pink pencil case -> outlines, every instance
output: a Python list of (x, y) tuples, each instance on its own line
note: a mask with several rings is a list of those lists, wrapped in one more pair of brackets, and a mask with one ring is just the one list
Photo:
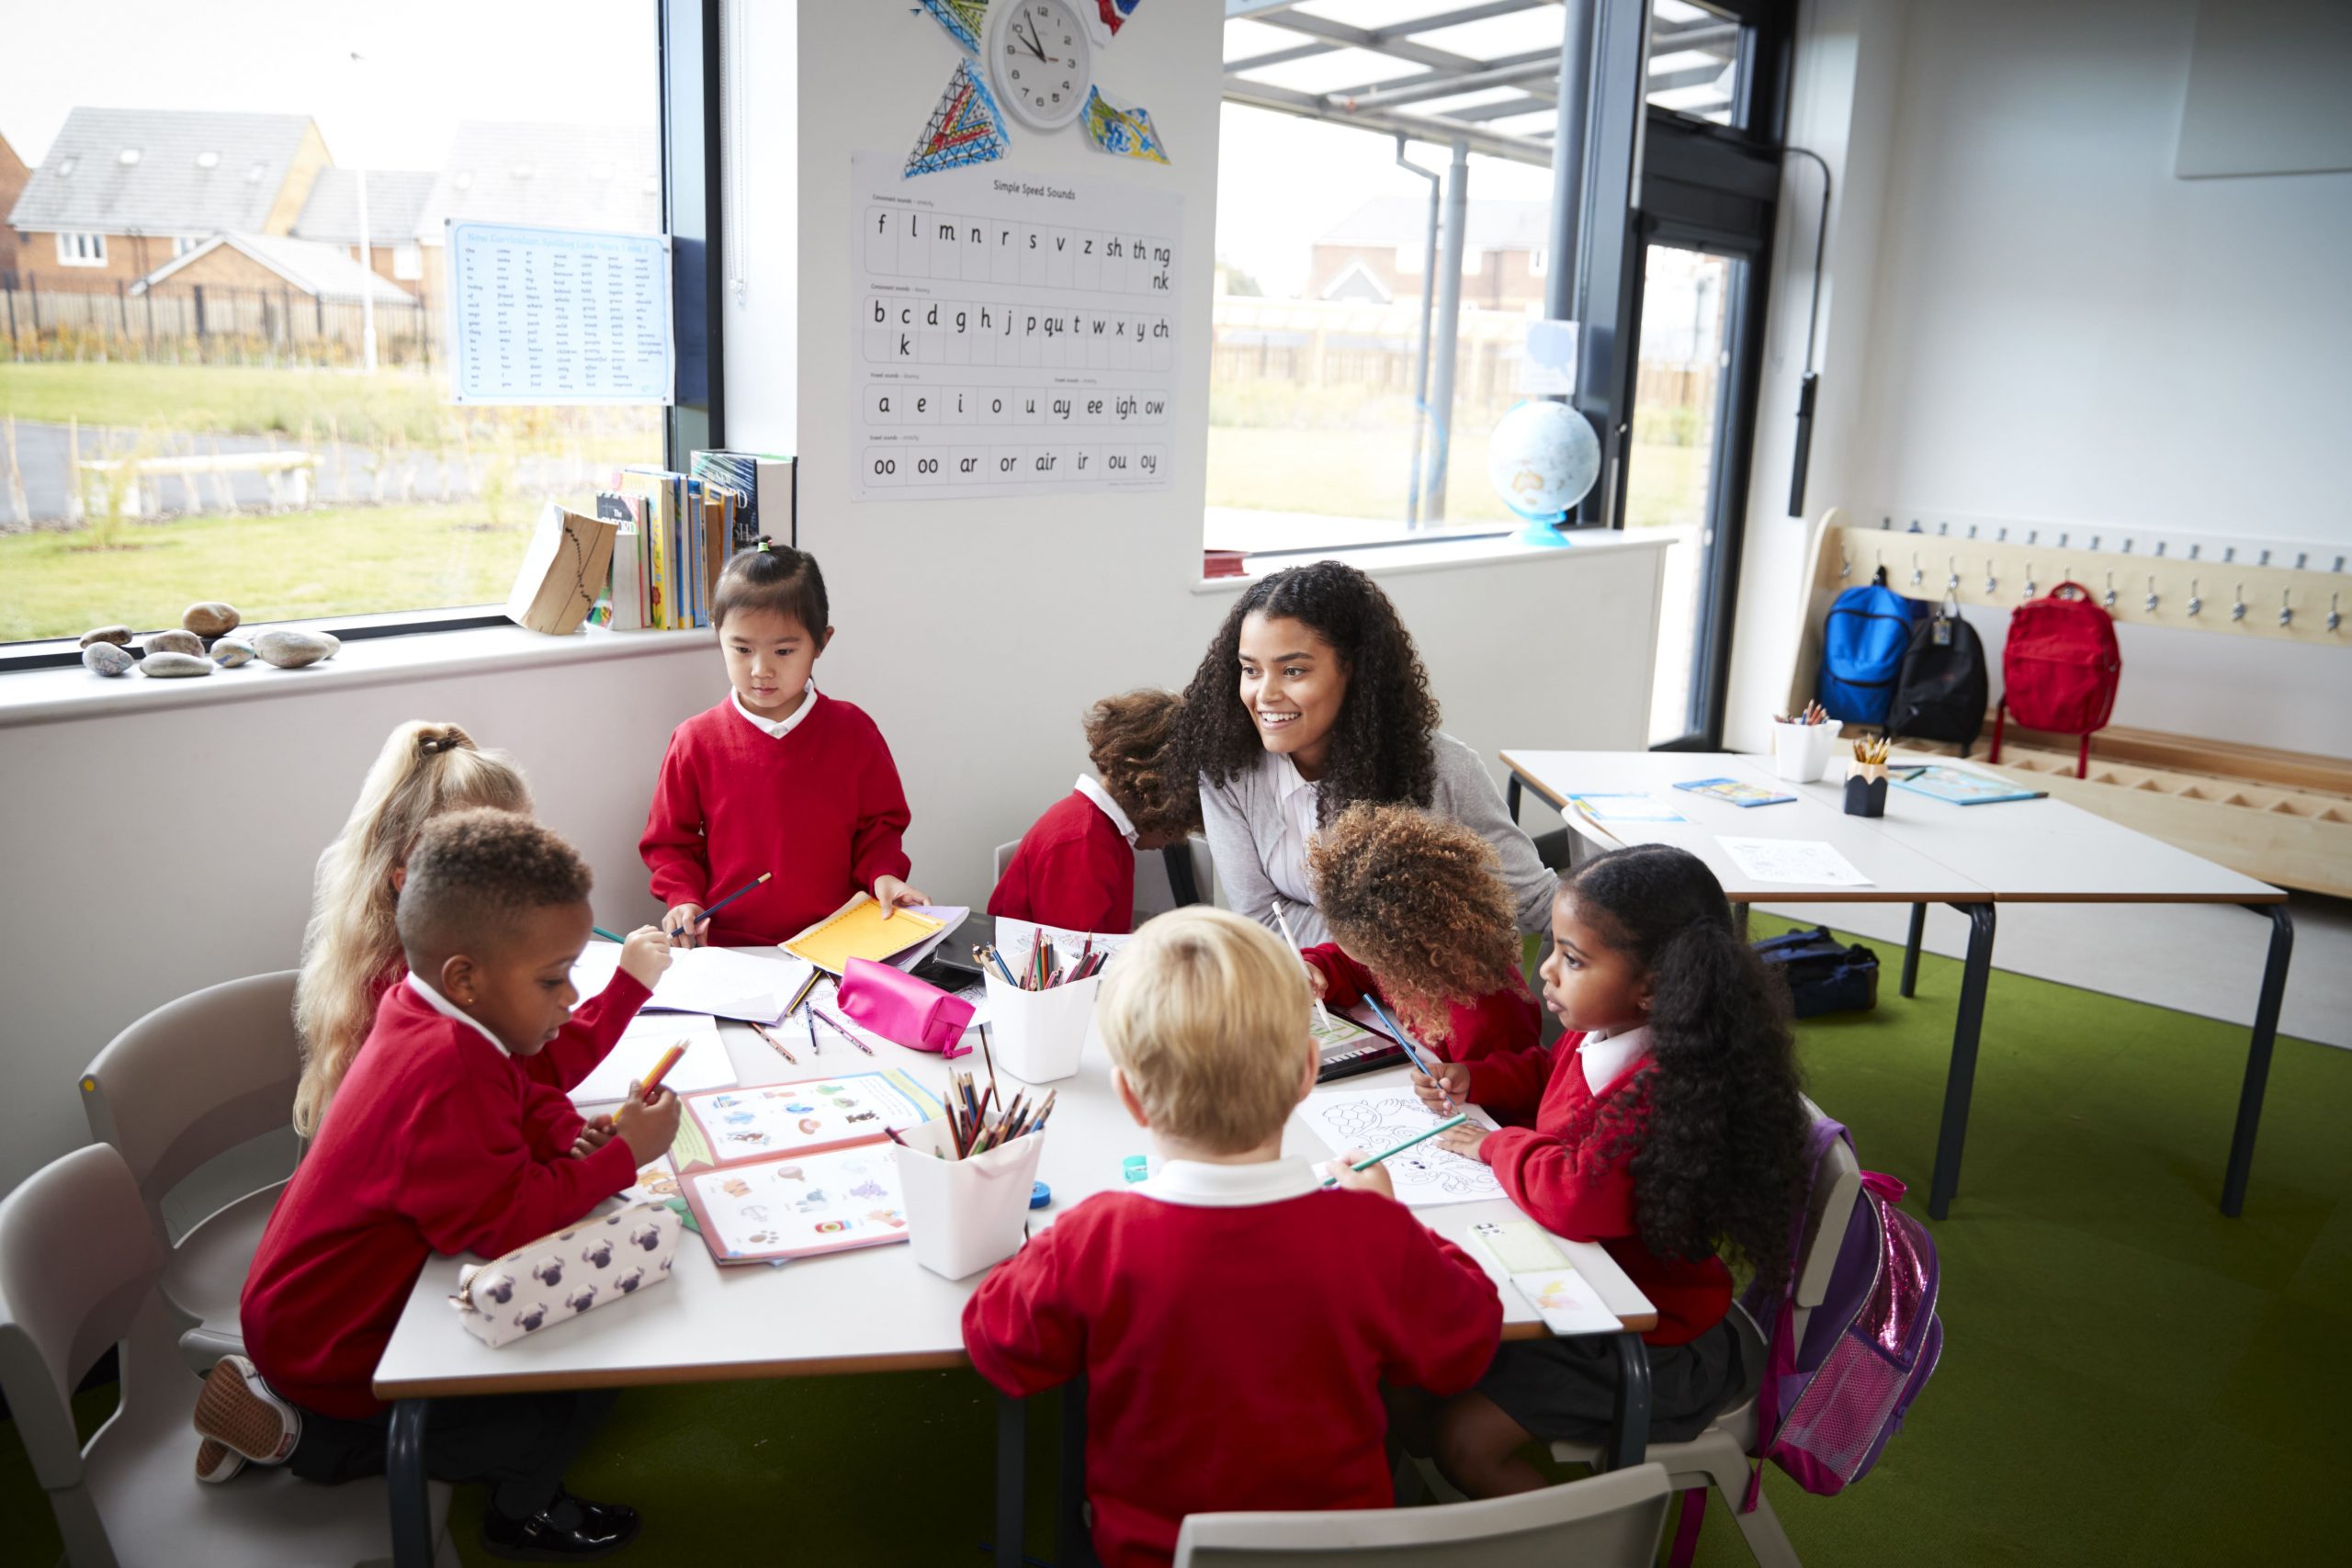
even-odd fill
[(975, 1005), (888, 964), (854, 957), (848, 959), (838, 990), (838, 1003), (843, 1013), (865, 1029), (908, 1048), (939, 1053), (950, 1059), (969, 1053), (958, 1043), (975, 1014)]

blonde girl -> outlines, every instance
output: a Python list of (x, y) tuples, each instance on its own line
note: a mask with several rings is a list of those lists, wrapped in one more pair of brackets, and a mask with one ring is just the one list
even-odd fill
[(318, 860), (313, 910), (307, 927), (293, 1010), (304, 1056), (293, 1112), (294, 1128), (304, 1139), (314, 1137), (340, 1082), (372, 1026), (378, 1000), (405, 970), (393, 915), (408, 857), (427, 820), (447, 811), (490, 807), (527, 815), (533, 810), (528, 788), (518, 768), (502, 753), (480, 750), (465, 730), (451, 723), (409, 722), (394, 729), (370, 769), (343, 831)]

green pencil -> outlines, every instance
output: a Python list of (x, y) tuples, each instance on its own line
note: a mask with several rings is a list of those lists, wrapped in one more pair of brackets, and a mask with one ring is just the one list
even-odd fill
[[(1363, 1172), (1415, 1145), (1468, 1121), (1467, 1112), (1459, 1112), (1448, 1119), (1379, 1153), (1354, 1163), (1350, 1168), (1357, 1172)], [(1326, 1177), (1322, 1184), (1328, 1186), (1335, 1184), (1335, 1178)]]
[(613, 942), (625, 942), (625, 938), (600, 926), (592, 925), (592, 931), (595, 936)]

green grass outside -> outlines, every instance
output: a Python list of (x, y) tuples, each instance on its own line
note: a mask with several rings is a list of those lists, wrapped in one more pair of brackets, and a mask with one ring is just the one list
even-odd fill
[(235, 604), (248, 622), (502, 603), (513, 585), (536, 508), (510, 502), (504, 524), (490, 523), (481, 502), (451, 504), (322, 509), (305, 513), (206, 516), (168, 523), (120, 525), (119, 548), (93, 548), (88, 534), (45, 531), (0, 537), (0, 642), (76, 635), (95, 626), (119, 623), (141, 629), (176, 626), (188, 603), (219, 598)]

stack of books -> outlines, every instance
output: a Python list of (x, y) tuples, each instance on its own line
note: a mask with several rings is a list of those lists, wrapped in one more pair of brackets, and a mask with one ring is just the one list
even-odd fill
[(617, 523), (607, 592), (590, 618), (614, 630), (695, 628), (711, 625), (710, 606), (719, 575), (734, 552), (755, 545), (763, 534), (776, 539), (779, 521), (788, 540), (793, 522), (793, 460), (725, 452), (695, 453), (688, 474), (646, 465), (621, 468), (596, 498), (596, 516)]

